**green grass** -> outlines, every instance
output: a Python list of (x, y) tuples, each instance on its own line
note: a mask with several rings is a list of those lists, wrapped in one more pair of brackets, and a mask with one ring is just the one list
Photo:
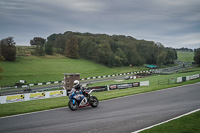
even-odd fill
[[(18, 114), (43, 110), (51, 109), (61, 107), (66, 107), (69, 99), (67, 98), (69, 97), (60, 97), (56, 98), (52, 98), (40, 100), (29, 101), (13, 103), (3, 104), (0, 105), (0, 117)], [(169, 75), (162, 75), (160, 76), (156, 75), (147, 78), (143, 78), (134, 80), (122, 81), (124, 82), (128, 82), (128, 83), (132, 82), (145, 81), (149, 80), (150, 82), (150, 86), (142, 87), (136, 87), (132, 88), (124, 89), (109, 91), (94, 93), (92, 94), (96, 96), (97, 96), (100, 101), (103, 100), (130, 95), (158, 90), (167, 88), (172, 87), (180, 86), (181, 85), (190, 84), (198, 82), (200, 82), (200, 78), (198, 79), (193, 80), (185, 82), (178, 84), (169, 84), (159, 85), (157, 84), (158, 80), (158, 79), (167, 80), (171, 76)], [(179, 73), (175, 75), (177, 76), (183, 76), (195, 74), (198, 72), (200, 72), (200, 68), (199, 71), (192, 72), (186, 73)], [(107, 85), (111, 83), (115, 83), (115, 81), (108, 81), (110, 82), (105, 82), (99, 83), (97, 84), (106, 85)]]
[(14, 86), (15, 83), (19, 82), (19, 80), (26, 80), (28, 84), (29, 83), (37, 83), (51, 81), (61, 81), (64, 76), (63, 73), (81, 73), (81, 78), (84, 78), (96, 76), (101, 76), (110, 74), (114, 74), (128, 72), (143, 70), (144, 70), (148, 69), (144, 67), (120, 67), (110, 68), (87, 60), (81, 59), (71, 59), (61, 56), (50, 56), (40, 57), (30, 56), (28, 57), (18, 57), (16, 61), (14, 62), (7, 62), (1, 61), (0, 63), (0, 67), (3, 68), (3, 72), (1, 74), (2, 78), (0, 81), (0, 86)]
[(62, 107), (66, 107), (68, 103), (68, 97), (58, 97), (56, 98), (50, 98), (46, 99), (38, 100), (27, 101), (14, 103), (2, 104), (0, 106), (0, 117), (5, 116), (20, 114), (31, 112), (39, 111), (44, 110), (52, 109)]
[[(172, 81), (178, 77), (190, 76), (196, 74), (200, 74), (200, 68), (195, 68), (191, 69), (185, 71), (187, 72), (184, 71), (182, 72), (169, 75), (156, 75), (155, 73), (155, 75), (144, 78), (134, 79), (128, 80), (124, 80), (120, 82), (116, 80), (113, 81), (99, 82), (91, 84), (89, 87), (96, 86), (102, 86), (112, 84), (128, 83), (132, 82), (149, 81), (150, 81), (150, 85), (157, 89), (157, 88), (161, 88), (174, 87), (179, 85), (177, 84), (168, 84), (168, 78), (171, 82)], [(158, 85), (158, 80), (160, 80), (162, 84), (160, 85)]]
[(194, 58), (193, 60), (194, 56), (194, 52), (177, 52), (178, 58), (179, 61), (188, 62), (194, 62)]
[(169, 122), (152, 128), (148, 130), (143, 131), (140, 133), (199, 133), (200, 131), (200, 125), (199, 127), (200, 119), (200, 111), (194, 113), (180, 118)]
[[(52, 81), (61, 81), (63, 77), (63, 73), (81, 73), (81, 78), (85, 78), (89, 77), (98, 76), (108, 75), (120, 73), (138, 71), (143, 70), (147, 70), (147, 68), (143, 67), (118, 67), (110, 68), (103, 65), (97, 64), (93, 62), (87, 60), (81, 59), (70, 59), (60, 55), (56, 55), (54, 56), (49, 56), (41, 57), (29, 56), (25, 57), (23, 56), (19, 56), (15, 62), (10, 62), (0, 61), (0, 67), (3, 68), (3, 72), (1, 73), (0, 74), (2, 78), (0, 81), (0, 86), (14, 86), (15, 83), (19, 82), (19, 80), (26, 80), (28, 84), (31, 83), (36, 83)], [(193, 61), (194, 52), (177, 52), (178, 54), (178, 60), (183, 61), (189, 61), (187, 62)], [(32, 49), (28, 49), (25, 47), (18, 47), (18, 51), (19, 55), (21, 53), (25, 54), (26, 53), (30, 53)]]

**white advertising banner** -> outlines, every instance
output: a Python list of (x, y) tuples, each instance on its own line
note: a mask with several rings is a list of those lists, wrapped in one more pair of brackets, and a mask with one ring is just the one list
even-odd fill
[(140, 82), (140, 86), (149, 86), (149, 81), (142, 81), (144, 82)]
[(196, 74), (189, 77), (192, 79), (194, 79), (199, 78), (199, 74)]
[(19, 102), (24, 101), (35, 100), (48, 98), (55, 97), (67, 96), (66, 91), (67, 90), (58, 90), (56, 91), (50, 91), (44, 92), (30, 93), (20, 94), (14, 95), (0, 96), (0, 104), (8, 103)]
[(182, 77), (178, 77), (177, 79), (177, 83), (181, 83), (182, 81)]
[(192, 76), (186, 76), (186, 81), (188, 81), (192, 78), (189, 78)]

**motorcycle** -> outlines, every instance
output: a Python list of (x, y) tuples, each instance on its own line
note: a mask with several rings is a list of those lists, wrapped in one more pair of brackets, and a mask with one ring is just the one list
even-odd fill
[(97, 107), (99, 102), (97, 98), (96, 97), (91, 95), (91, 94), (93, 90), (90, 90), (88, 93), (86, 89), (82, 91), (84, 92), (82, 93), (83, 92), (79, 93), (78, 92), (77, 94), (75, 89), (72, 89), (69, 95), (69, 100), (68, 104), (69, 108), (73, 111), (78, 109), (79, 108), (87, 107), (88, 106)]

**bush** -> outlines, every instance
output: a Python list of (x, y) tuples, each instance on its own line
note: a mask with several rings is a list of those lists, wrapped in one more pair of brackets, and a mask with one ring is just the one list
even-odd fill
[(2, 39), (0, 42), (0, 60), (13, 61), (17, 60), (16, 59), (16, 50), (15, 43), (13, 39), (13, 37), (7, 37), (9, 38)]

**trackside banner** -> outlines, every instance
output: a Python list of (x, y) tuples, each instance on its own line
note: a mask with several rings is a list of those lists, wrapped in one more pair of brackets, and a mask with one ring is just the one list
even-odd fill
[(56, 97), (67, 96), (66, 90), (59, 90), (55, 91), (48, 91), (44, 92), (30, 93), (21, 94), (13, 95), (4, 96), (0, 96), (0, 104), (9, 103), (17, 102), (26, 101), (41, 99)]
[(5, 100), (7, 104), (8, 103), (15, 102), (25, 101), (25, 95), (21, 94), (23, 95), (13, 95), (7, 96)]
[(88, 89), (94, 89), (96, 91), (94, 92), (107, 91), (107, 86), (99, 86), (97, 87), (91, 87)]
[(109, 90), (122, 89), (135, 87), (139, 87), (140, 86), (140, 82), (134, 82), (136, 83), (131, 83), (117, 84), (109, 85)]

